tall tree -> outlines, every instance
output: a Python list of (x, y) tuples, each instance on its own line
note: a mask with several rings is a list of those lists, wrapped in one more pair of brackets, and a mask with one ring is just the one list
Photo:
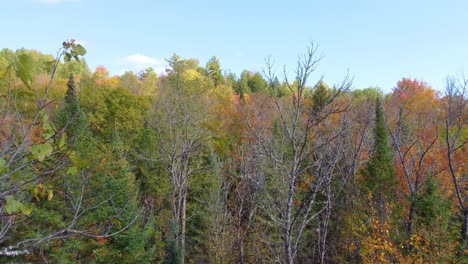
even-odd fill
[(393, 166), (393, 157), (391, 149), (382, 106), (381, 105), (380, 100), (376, 100), (376, 105), (374, 135), (374, 143), (373, 148), (369, 162), (366, 165), (365, 171), (363, 172), (364, 176), (364, 185), (366, 189), (373, 197), (374, 202), (378, 205), (378, 214), (381, 222), (385, 222), (386, 216), (385, 207), (395, 193), (396, 184), (394, 167)]
[[(319, 82), (309, 88), (308, 81), (310, 76), (315, 70), (322, 58), (317, 52), (317, 47), (312, 45), (299, 60), (294, 83), (290, 83), (286, 77), (285, 82), (290, 92), (290, 97), (273, 97), (271, 101), (265, 103), (271, 112), (263, 105), (261, 113), (249, 113), (246, 117), (251, 134), (252, 142), (259, 146), (256, 150), (257, 154), (266, 158), (269, 172), (261, 182), (261, 187), (265, 196), (263, 210), (277, 226), (281, 226), (281, 231), (278, 235), (281, 239), (283, 251), (282, 257), (287, 264), (294, 263), (304, 238), (304, 233), (314, 219), (331, 204), (327, 203), (317, 203), (318, 195), (327, 192), (327, 188), (333, 181), (334, 171), (341, 156), (337, 155), (331, 160), (328, 155), (320, 153), (328, 153), (327, 149), (333, 148), (337, 138), (342, 137), (342, 128), (335, 129), (334, 133), (327, 134), (324, 130), (332, 116), (345, 110), (346, 104), (340, 106), (335, 101), (339, 94), (350, 87), (351, 82), (347, 79), (340, 85), (335, 90), (321, 112), (317, 114), (311, 114), (312, 108), (310, 101), (310, 96), (316, 89)], [(270, 85), (275, 83), (273, 64), (267, 63), (267, 78)], [(272, 90), (279, 88), (274, 86)], [(319, 138), (319, 134), (325, 135)]]
[(440, 156), (439, 128), (440, 112), (439, 101), (436, 96), (436, 92), (424, 82), (403, 78), (394, 89), (387, 103), (388, 122), (389, 130), (396, 157), (395, 167), (397, 176), (402, 182), (398, 191), (404, 195), (407, 199), (400, 202), (403, 206), (409, 208), (405, 217), (407, 246), (408, 251), (411, 251), (413, 246), (409, 242), (413, 236), (415, 227), (423, 230), (426, 222), (418, 217), (419, 223), (416, 218), (416, 206), (419, 202), (426, 181), (437, 176), (443, 171), (445, 166)]
[(206, 67), (206, 69), (208, 73), (208, 74), (213, 81), (215, 86), (222, 84), (223, 80), (223, 76), (221, 71), (221, 67), (218, 59), (214, 56), (207, 62)]
[(162, 83), (154, 105), (152, 116), (147, 124), (156, 134), (157, 142), (155, 147), (159, 153), (156, 158), (163, 166), (163, 173), (171, 179), (170, 203), (172, 215), (172, 225), (174, 226), (176, 246), (180, 254), (181, 263), (185, 262), (186, 242), (187, 207), (187, 200), (192, 176), (203, 170), (203, 161), (201, 157), (203, 150), (207, 145), (210, 135), (208, 130), (205, 126), (209, 117), (208, 102), (204, 96), (205, 88), (203, 77), (196, 71), (197, 63), (192, 60), (182, 60), (175, 54), (169, 62), (171, 67), (166, 81)]
[(85, 115), (81, 108), (76, 92), (75, 79), (72, 72), (69, 77), (66, 94), (65, 96), (63, 109), (59, 112), (55, 120), (58, 129), (62, 130), (61, 132), (67, 131), (68, 136), (69, 134), (68, 140), (76, 140), (77, 136), (78, 138), (85, 127), (86, 119)]
[(143, 95), (154, 96), (156, 93), (158, 86), (158, 77), (156, 73), (153, 68), (149, 67), (142, 71), (138, 74), (138, 78), (142, 83), (142, 89)]
[(465, 254), (465, 250), (468, 246), (468, 207), (466, 204), (467, 194), (467, 177), (468, 173), (466, 169), (462, 164), (466, 163), (466, 153), (464, 160), (461, 156), (457, 158), (457, 154), (465, 150), (468, 142), (467, 121), (467, 112), (468, 99), (467, 101), (468, 80), (457, 81), (449, 79), (447, 82), (445, 100), (445, 126), (444, 130), (445, 136), (445, 141), (447, 148), (446, 153), (449, 170), (453, 185), (453, 190), (462, 220), (461, 234), (462, 240), (462, 244), (460, 254)]
[(126, 71), (120, 78), (120, 86), (124, 88), (129, 89), (132, 93), (140, 95), (142, 94), (142, 83), (135, 74), (131, 71)]
[(357, 218), (358, 222), (357, 226), (359, 235), (358, 242), (353, 244), (359, 248), (359, 257), (363, 263), (382, 262), (399, 262), (401, 255), (399, 249), (396, 245), (393, 232), (395, 226), (394, 218), (395, 212), (394, 206), (396, 198), (396, 185), (395, 172), (393, 164), (393, 154), (390, 146), (389, 137), (380, 98), (376, 98), (373, 135), (373, 144), (371, 148), (369, 160), (361, 172), (362, 177), (361, 186), (364, 195), (356, 196), (355, 199), (360, 199), (364, 200), (361, 205), (357, 210), (361, 209)]

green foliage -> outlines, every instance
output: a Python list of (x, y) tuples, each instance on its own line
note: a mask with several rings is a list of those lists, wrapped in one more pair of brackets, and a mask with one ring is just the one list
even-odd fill
[(355, 97), (360, 98), (364, 98), (367, 100), (373, 100), (371, 101), (379, 100), (383, 98), (383, 93), (381, 89), (376, 87), (377, 88), (374, 88), (370, 87), (372, 88), (358, 89), (353, 91), (352, 93)]
[(139, 79), (142, 83), (142, 94), (146, 96), (153, 96), (155, 95), (158, 88), (158, 77), (156, 73), (153, 68), (150, 67), (139, 73), (138, 77)]
[(82, 111), (76, 92), (76, 87), (73, 74), (70, 74), (69, 79), (67, 85), (67, 91), (64, 99), (64, 103), (63, 107), (59, 111), (55, 119), (55, 123), (58, 130), (66, 131), (66, 139), (69, 143), (73, 144), (72, 142), (77, 140), (77, 139), (83, 132), (87, 125), (87, 121), (85, 115)]
[(12, 195), (8, 195), (7, 197), (6, 195), (6, 201), (5, 208), (8, 214), (12, 214), (18, 212), (20, 212), (27, 216), (28, 216), (31, 214), (32, 208), (29, 206), (25, 205), (19, 201), (16, 200)]
[(328, 102), (329, 100), (329, 87), (322, 81), (320, 81), (316, 86), (313, 93), (312, 97), (313, 103), (313, 108), (315, 112), (318, 112), (323, 109)]
[(206, 72), (207, 70), (209, 76), (213, 81), (215, 86), (222, 84), (223, 80), (223, 76), (221, 71), (221, 67), (218, 59), (214, 56), (207, 62), (206, 67)]
[(3, 73), (4, 76), (9, 75), (12, 73), (16, 75), (30, 90), (35, 74), (35, 69), (32, 57), (25, 49), (20, 49), (15, 52), (7, 49), (3, 49), (0, 53), (0, 57), (3, 57), (7, 62), (7, 68), (5, 73)]
[(53, 150), (53, 146), (49, 143), (46, 143), (42, 144), (34, 145), (32, 148), (32, 152), (33, 158), (34, 158), (41, 162), (45, 160), (44, 159), (48, 157), (52, 154)]
[(166, 69), (166, 72), (169, 76), (169, 80), (176, 82), (179, 80), (181, 72), (182, 73), (191, 70), (198, 72), (203, 70), (199, 67), (199, 61), (196, 59), (191, 58), (189, 59), (181, 59), (181, 57), (175, 54), (171, 57), (171, 58), (166, 61), (169, 63), (170, 68)]
[[(304, 110), (297, 117), (300, 123), (311, 118), (311, 126), (304, 126), (304, 131), (287, 131), (292, 115), (281, 118), (273, 110), (275, 99), (284, 114), (291, 109), (293, 102), (284, 96), (298, 91), (299, 80), (288, 86), (276, 78), (267, 83), (260, 73), (243, 71), (239, 79), (232, 73), (223, 75), (218, 58), (212, 57), (203, 68), (196, 59), (183, 59), (174, 54), (168, 61), (170, 67), (165, 74), (159, 77), (151, 67), (137, 74), (130, 72), (112, 78), (103, 66), (91, 74), (82, 56), (86, 54), (84, 47), (72, 40), (63, 43), (64, 62), (55, 61), (52, 56), (25, 49), (13, 51), (5, 49), (0, 52), (0, 206), (0, 262), (63, 263), (180, 263), (184, 254), (188, 263), (223, 263), (240, 262), (240, 247), (244, 249), (244, 263), (273, 262), (283, 257), (281, 209), (288, 185), (281, 176), (292, 168), (262, 156), (274, 149), (270, 158), (281, 160), (293, 159), (294, 151), (288, 147), (300, 142), (291, 135), (308, 139), (298, 152), (310, 151), (303, 164), (295, 184), (291, 222), (306, 221), (295, 261), (299, 263), (313, 263), (318, 261), (317, 253), (321, 239), (326, 239), (325, 262), (345, 262), (445, 263), (464, 262), (455, 253), (460, 246), (459, 223), (443, 167), (446, 149), (437, 142), (425, 158), (432, 161), (439, 180), (428, 174), (409, 202), (414, 202), (414, 223), (411, 236), (407, 236), (403, 223), (407, 213), (395, 205), (404, 201), (396, 188), (395, 171), (383, 109), (378, 100), (385, 97), (377, 87), (346, 92), (343, 101), (351, 98), (354, 102), (342, 110), (326, 106), (335, 90), (321, 81), (313, 87), (305, 87)], [(186, 251), (180, 247), (181, 223), (175, 221), (175, 191), (186, 197)], [(463, 167), (466, 149), (461, 145), (468, 137), (466, 126), (461, 128), (459, 144), (454, 160)], [(18, 244), (31, 250), (30, 254), (11, 257), (2, 255), (8, 246)], [(401, 111), (401, 137), (410, 139), (414, 124)], [(359, 112), (377, 99), (373, 137), (370, 132), (371, 118)], [(54, 69), (58, 72), (45, 100), (41, 101), (50, 74)], [(315, 130), (318, 117), (326, 114), (325, 107), (334, 113)], [(308, 210), (317, 212), (309, 219), (302, 219), (301, 213)], [(321, 183), (321, 174), (332, 175), (329, 183)], [(395, 122), (389, 114), (388, 127), (393, 128)], [(334, 161), (337, 149), (343, 157)], [(453, 128), (448, 136), (454, 138), (457, 131)], [(293, 238), (300, 229), (291, 228)], [(308, 199), (314, 199), (312, 206), (307, 208)], [(312, 129), (314, 133), (306, 135), (305, 129)], [(439, 131), (439, 138), (445, 138), (444, 131)], [(183, 180), (186, 187), (176, 189)], [(455, 175), (463, 179), (463, 170)], [(446, 114), (441, 106), (437, 113)], [(242, 101), (232, 95), (234, 90)], [(337, 170), (327, 169), (337, 164)], [(441, 124), (434, 124), (435, 131)], [(426, 122), (420, 116), (418, 122)], [(320, 209), (329, 203), (331, 207)]]
[(234, 88), (237, 93), (240, 94), (248, 94), (263, 91), (265, 91), (268, 86), (268, 84), (259, 72), (253, 73), (249, 71), (245, 70), (244, 70), (241, 74), (240, 78)]
[(177, 245), (177, 243), (175, 237), (178, 232), (177, 225), (175, 223), (171, 224), (171, 225), (169, 237), (166, 241), (166, 253), (164, 258), (162, 262), (164, 264), (177, 264), (181, 263), (181, 254), (180, 250)]
[(8, 168), (7, 168), (6, 164), (7, 166), (5, 159), (1, 157), (0, 158), (0, 173), (6, 172)]
[(455, 258), (454, 252), (457, 250), (456, 241), (459, 235), (457, 226), (455, 220), (450, 216), (451, 204), (449, 199), (444, 198), (440, 192), (439, 182), (433, 177), (427, 177), (421, 186), (421, 190), (415, 198), (415, 207), (414, 230), (409, 240), (408, 245), (409, 250), (404, 252), (413, 259), (419, 259), (424, 262), (439, 263), (444, 263), (453, 262)]
[[(57, 179), (55, 188), (63, 191), (70, 192), (83, 197), (84, 214), (79, 218), (74, 227), (79, 230), (90, 230), (91, 234), (96, 236), (103, 235), (103, 237), (91, 238), (85, 236), (63, 241), (61, 246), (51, 256), (51, 260), (58, 261), (63, 258), (68, 259), (75, 259), (89, 263), (133, 263), (137, 261), (141, 263), (151, 263), (154, 250), (150, 243), (155, 233), (153, 226), (137, 219), (141, 217), (137, 203), (137, 191), (133, 174), (129, 171), (128, 162), (125, 157), (123, 145), (117, 132), (113, 134), (110, 144), (103, 145), (94, 139), (91, 133), (80, 130), (80, 135), (72, 135), (73, 131), (69, 131), (70, 137), (76, 138), (72, 145), (68, 146), (74, 151), (69, 154), (70, 162), (67, 173)], [(67, 197), (62, 197), (62, 204), (57, 206), (54, 210), (61, 212), (65, 219), (73, 219), (73, 210), (67, 211)], [(117, 232), (115, 236), (105, 237), (109, 234)], [(95, 208), (95, 210), (87, 211), (86, 207)], [(86, 175), (86, 182), (82, 180), (83, 175)], [(86, 122), (81, 124), (86, 128)]]
[(130, 71), (126, 71), (120, 78), (120, 86), (124, 88), (129, 89), (132, 93), (136, 94), (140, 94), (141, 93), (142, 85), (141, 81), (138, 78), (134, 73)]
[(64, 58), (65, 62), (69, 62), (73, 59), (77, 60), (75, 61), (80, 61), (80, 57), (85, 55), (86, 53), (86, 49), (80, 44), (75, 43), (75, 39), (70, 39), (69, 41), (65, 41), (63, 42), (64, 54)]
[[(416, 211), (417, 216), (424, 225), (429, 226), (433, 224), (437, 221), (439, 217), (448, 216), (450, 211), (450, 205), (449, 201), (444, 199), (439, 193), (438, 182), (434, 177), (428, 177), (424, 183), (424, 187), (423, 191), (419, 193), (415, 203)], [(445, 223), (441, 223), (447, 226), (448, 222), (447, 223), (448, 219), (445, 219)]]
[(379, 100), (377, 100), (376, 107), (374, 134), (374, 143), (370, 159), (366, 166), (365, 172), (363, 170), (364, 180), (364, 185), (367, 191), (375, 196), (382, 197), (384, 196), (389, 197), (394, 194), (396, 185), (395, 176), (395, 171), (393, 165), (393, 158), (391, 149), (389, 143), (389, 138), (386, 126), (382, 107)]
[(90, 71), (86, 61), (83, 57), (82, 59), (78, 61), (76, 60), (72, 60), (67, 62), (63, 64), (60, 64), (57, 71), (58, 78), (63, 79), (67, 78), (72, 74), (76, 76), (85, 76), (91, 73), (90, 72)]
[(116, 130), (125, 141), (135, 143), (143, 129), (145, 112), (149, 107), (149, 100), (131, 93), (128, 89), (122, 88), (109, 89), (111, 88), (95, 89), (89, 84), (82, 88), (81, 99), (82, 107), (87, 114), (92, 130), (104, 141), (108, 141)]

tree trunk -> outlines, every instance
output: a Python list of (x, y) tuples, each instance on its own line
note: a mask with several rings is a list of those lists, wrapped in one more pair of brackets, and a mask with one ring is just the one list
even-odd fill
[[(408, 218), (407, 228), (408, 240), (410, 240), (412, 232), (414, 215), (415, 211), (415, 199), (414, 195), (410, 198), (412, 199), (410, 205), (409, 213)], [(413, 246), (410, 244), (408, 248), (410, 252), (412, 250)]]
[(239, 262), (240, 264), (244, 264), (245, 263), (244, 248), (244, 244), (243, 242), (244, 238), (242, 237), (239, 242)]
[(180, 242), (181, 262), (183, 264), (185, 260), (185, 243), (186, 223), (186, 199), (187, 197), (185, 189), (182, 194), (182, 199), (181, 218), (180, 220), (181, 222)]
[(463, 219), (462, 234), (463, 242), (465, 246), (465, 248), (468, 244), (468, 208), (464, 208), (463, 211)]
[(407, 232), (409, 237), (411, 236), (413, 224), (413, 220), (415, 211), (415, 202), (413, 201), (411, 201), (410, 206), (409, 215), (408, 215)]
[(289, 185), (288, 198), (286, 208), (286, 216), (284, 228), (285, 236), (284, 241), (285, 251), (286, 263), (289, 264), (293, 264), (293, 258), (291, 244), (291, 212), (293, 204), (294, 188), (295, 180), (293, 177)]
[(331, 182), (328, 182), (327, 191), (327, 204), (326, 208), (323, 222), (322, 227), (320, 230), (321, 233), (319, 241), (319, 243), (320, 263), (326, 263), (325, 259), (326, 253), (326, 247), (330, 217), (332, 212), (331, 203), (332, 205), (331, 192)]
[[(286, 238), (285, 241), (285, 245), (286, 263), (289, 264), (293, 264), (292, 252), (290, 239), (288, 238)], [(289, 230), (286, 230), (285, 235), (289, 236), (290, 233)]]

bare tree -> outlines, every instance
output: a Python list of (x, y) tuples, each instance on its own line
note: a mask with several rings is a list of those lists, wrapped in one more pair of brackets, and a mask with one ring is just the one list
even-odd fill
[[(286, 263), (294, 263), (296, 257), (303, 238), (303, 234), (308, 225), (330, 206), (329, 200), (318, 202), (317, 197), (326, 192), (332, 180), (331, 175), (323, 171), (323, 166), (326, 162), (320, 153), (327, 149), (338, 138), (342, 136), (342, 128), (330, 133), (324, 133), (324, 124), (334, 115), (346, 110), (347, 104), (340, 105), (336, 103), (337, 97), (351, 86), (351, 81), (347, 78), (337, 87), (331, 90), (329, 95), (321, 100), (321, 104), (313, 104), (312, 96), (317, 87), (321, 84), (321, 80), (311, 87), (307, 86), (310, 75), (315, 71), (323, 56), (317, 53), (317, 46), (312, 44), (307, 50), (306, 54), (299, 58), (296, 70), (296, 78), (291, 84), (284, 69), (284, 81), (291, 95), (284, 97), (273, 96), (271, 103), (275, 113), (268, 113), (270, 119), (263, 122), (258, 117), (247, 114), (246, 120), (254, 141), (259, 146), (256, 150), (257, 154), (265, 158), (271, 170), (271, 175), (265, 178), (264, 191), (265, 201), (263, 205), (265, 211), (276, 224), (282, 227), (281, 237), (284, 251), (284, 256)], [(270, 88), (275, 94), (279, 89), (274, 82), (276, 78), (272, 63), (267, 61), (266, 75), (270, 83)]]
[(263, 165), (262, 157), (255, 154), (254, 147), (246, 143), (240, 143), (240, 145), (234, 152), (228, 165), (227, 172), (230, 177), (232, 184), (230, 199), (229, 203), (231, 206), (233, 224), (235, 229), (236, 247), (238, 254), (238, 263), (247, 263), (247, 259), (245, 246), (245, 242), (253, 224), (258, 210), (261, 197), (260, 188), (263, 184), (264, 179), (263, 170)]
[[(388, 118), (389, 122), (389, 132), (392, 140), (397, 162), (401, 167), (407, 187), (407, 195), (409, 198), (409, 208), (406, 222), (407, 228), (407, 236), (411, 237), (414, 224), (418, 195), (424, 187), (423, 182), (428, 177), (434, 177), (444, 169), (437, 163), (437, 158), (434, 154), (439, 142), (438, 123), (439, 117), (438, 110), (432, 106), (426, 105), (429, 101), (420, 102), (421, 98), (417, 99), (415, 94), (416, 88), (406, 90), (403, 101), (400, 97), (397, 91), (390, 102), (392, 109), (389, 110)], [(437, 98), (428, 96), (422, 99), (431, 100), (434, 104)], [(419, 107), (413, 103), (411, 110), (409, 105), (412, 101), (421, 104)], [(421, 86), (421, 88), (430, 91), (430, 87)]]
[(161, 86), (153, 108), (153, 116), (149, 122), (149, 127), (156, 132), (158, 155), (156, 159), (162, 163), (171, 180), (171, 194), (170, 199), (172, 215), (174, 224), (177, 228), (176, 240), (181, 257), (181, 262), (184, 263), (186, 242), (187, 200), (191, 176), (204, 170), (200, 156), (206, 143), (210, 138), (210, 134), (205, 125), (209, 118), (208, 109), (209, 105), (205, 96), (203, 84), (184, 79), (183, 74), (184, 70), (178, 65), (179, 61), (173, 61), (173, 69), (168, 78)]
[[(342, 253), (347, 251), (345, 259), (349, 261), (357, 259), (357, 250), (350, 250), (350, 245), (357, 245), (359, 238), (356, 240), (356, 234), (349, 233), (349, 228), (345, 223), (347, 217), (353, 217), (351, 221), (360, 222), (359, 218), (363, 214), (356, 213), (361, 209), (362, 196), (357, 180), (357, 175), (363, 164), (367, 161), (368, 155), (372, 148), (372, 135), (373, 117), (375, 113), (374, 106), (374, 100), (368, 95), (364, 96), (354, 95), (349, 110), (344, 113), (341, 123), (344, 130), (343, 132), (344, 136), (340, 138), (338, 142), (334, 144), (336, 148), (329, 148), (325, 154), (330, 156), (329, 160), (334, 160), (336, 155), (341, 157), (335, 169), (334, 174), (340, 184), (336, 187), (328, 191), (334, 198), (330, 204), (334, 206), (334, 210), (330, 210), (331, 206), (320, 216), (320, 221), (318, 240), (320, 263), (326, 263), (336, 261), (332, 258)], [(326, 236), (328, 240), (322, 239), (328, 230), (331, 234)], [(327, 224), (329, 222), (336, 223), (330, 229)], [(326, 242), (328, 246), (321, 246)]]
[(468, 142), (468, 139), (462, 137), (462, 133), (466, 128), (468, 124), (468, 116), (467, 107), (468, 101), (466, 97), (467, 95), (468, 80), (464, 79), (460, 80), (448, 79), (446, 84), (445, 103), (445, 141), (447, 148), (447, 160), (450, 174), (453, 184), (455, 196), (462, 216), (462, 239), (464, 249), (468, 244), (468, 209), (466, 205), (467, 196), (466, 196), (468, 185), (467, 187), (468, 172), (463, 169), (463, 161), (460, 161), (460, 157), (456, 158), (457, 154), (460, 152), (466, 152), (466, 146)]
[(211, 215), (208, 229), (206, 232), (206, 236), (209, 241), (209, 254), (208, 258), (215, 263), (223, 263), (228, 262), (233, 259), (231, 250), (235, 242), (233, 238), (233, 233), (231, 228), (232, 224), (232, 217), (229, 210), (228, 201), (229, 188), (231, 187), (229, 183), (224, 180), (220, 167), (218, 167), (214, 173), (215, 181), (215, 186), (209, 192), (209, 199), (204, 204), (206, 211)]

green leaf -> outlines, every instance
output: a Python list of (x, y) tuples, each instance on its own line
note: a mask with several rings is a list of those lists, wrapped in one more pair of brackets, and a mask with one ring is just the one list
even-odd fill
[(7, 197), (6, 195), (6, 203), (5, 207), (8, 214), (11, 214), (18, 211), (23, 210), (21, 209), (25, 206), (22, 203), (16, 200), (15, 199), (12, 195), (8, 195)]
[(6, 162), (1, 156), (0, 159), (0, 173), (1, 173), (7, 170), (6, 163)]
[(20, 53), (18, 57), (19, 57), (19, 63), (16, 74), (26, 86), (30, 89), (31, 89), (31, 87), (35, 72), (33, 59), (32, 58), (30, 54), (27, 54), (20, 50), (21, 51), (16, 53)]
[(67, 171), (67, 173), (73, 176), (78, 174), (78, 168), (74, 166), (70, 167)]
[(53, 148), (51, 144), (49, 143), (44, 143), (46, 144), (41, 144), (33, 146), (32, 149), (32, 153), (35, 158), (39, 161), (42, 162), (46, 157), (50, 156), (53, 151)]
[(23, 205), (23, 206), (20, 210), (24, 215), (29, 216), (30, 216), (30, 213), (31, 215), (33, 209), (32, 205), (26, 204), (28, 205)]
[(122, 228), (122, 222), (118, 219), (114, 218), (112, 221), (114, 225), (116, 225), (119, 229)]
[(72, 56), (69, 52), (65, 52), (64, 55), (65, 55), (64, 60), (66, 62), (70, 62), (72, 57)]
[(35, 198), (37, 201), (40, 200), (39, 197), (39, 189), (33, 186), (30, 186), (29, 189), (30, 192), (34, 199)]
[(63, 133), (60, 139), (59, 144), (59, 148), (61, 149), (65, 146), (67, 137), (66, 134), (67, 133)]
[(13, 181), (18, 181), (22, 178), (20, 177), (23, 176), (23, 172), (22, 174), (21, 171), (15, 171), (17, 172), (13, 173), (12, 178)]
[(54, 195), (53, 196), (53, 191), (51, 190), (47, 190), (47, 200), (50, 201), (51, 201)]
[(48, 114), (43, 110), (41, 110), (39, 114), (41, 118), (42, 124), (43, 122), (43, 128), (45, 124), (48, 123)]
[(82, 45), (78, 44), (74, 45), (73, 46), (73, 50), (77, 55), (84, 56), (86, 54), (86, 50)]
[(48, 114), (44, 111), (42, 111), (40, 112), (42, 120), (43, 135), (44, 139), (49, 139), (53, 136), (55, 135), (55, 131), (52, 126), (52, 125), (49, 121), (49, 119)]

